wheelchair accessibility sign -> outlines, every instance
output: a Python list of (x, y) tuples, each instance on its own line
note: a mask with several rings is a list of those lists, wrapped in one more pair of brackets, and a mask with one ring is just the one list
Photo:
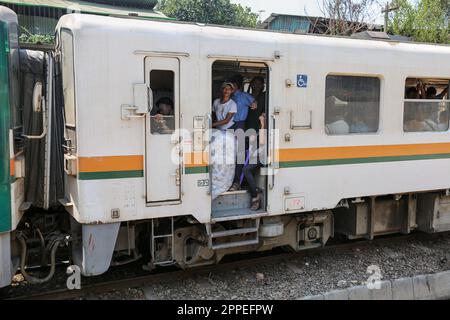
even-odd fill
[(297, 75), (297, 87), (302, 88), (307, 88), (308, 86), (308, 75)]

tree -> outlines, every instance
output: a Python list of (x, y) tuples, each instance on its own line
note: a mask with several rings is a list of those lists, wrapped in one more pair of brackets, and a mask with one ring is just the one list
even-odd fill
[(374, 6), (379, 3), (375, 0), (317, 0), (324, 19), (320, 18), (312, 21), (316, 28), (322, 30), (322, 33), (332, 35), (348, 36), (361, 31), (367, 30), (370, 24), (374, 24), (377, 16)]
[(390, 14), (389, 31), (394, 34), (398, 34), (413, 38), (414, 41), (436, 43), (450, 43), (450, 35), (448, 21), (450, 14), (450, 0), (421, 0), (414, 4), (406, 0), (396, 0), (392, 3), (399, 9)]
[(157, 9), (161, 11), (166, 15), (181, 21), (185, 21), (203, 23), (244, 27), (249, 27), (254, 28), (257, 24), (258, 15), (252, 12), (250, 8), (242, 6), (238, 4), (233, 4), (228, 0), (161, 0), (158, 5)]

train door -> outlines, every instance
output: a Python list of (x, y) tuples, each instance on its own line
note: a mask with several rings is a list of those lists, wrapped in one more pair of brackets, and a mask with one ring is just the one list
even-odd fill
[[(230, 81), (239, 86), (240, 93), (234, 93), (233, 99), (241, 99), (242, 103), (257, 102), (252, 108), (248, 107), (247, 114), (239, 116), (245, 118), (245, 130), (236, 130), (235, 135), (231, 134), (225, 134), (223, 129), (215, 133), (215, 140), (220, 142), (212, 145), (215, 156), (211, 155), (214, 164), (210, 168), (213, 183), (212, 202), (212, 218), (217, 221), (241, 217), (246, 217), (266, 214), (267, 208), (267, 160), (268, 146), (267, 141), (269, 89), (269, 66), (264, 62), (251, 61), (217, 60), (212, 67), (212, 94), (213, 100), (220, 99), (224, 85)], [(221, 155), (226, 153), (226, 158)], [(214, 165), (219, 161), (220, 165)]]
[(163, 202), (176, 203), (181, 201), (181, 178), (180, 143), (179, 124), (180, 126), (179, 71), (179, 60), (175, 58), (155, 57), (148, 57), (145, 62), (146, 78), (146, 82), (150, 89), (151, 111), (146, 120), (146, 179), (147, 203), (152, 204), (157, 204)]

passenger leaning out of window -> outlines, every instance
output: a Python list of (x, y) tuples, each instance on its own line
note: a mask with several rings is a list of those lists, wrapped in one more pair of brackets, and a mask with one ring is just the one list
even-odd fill
[(212, 125), (213, 128), (220, 130), (225, 131), (232, 128), (235, 124), (233, 118), (237, 112), (237, 106), (235, 102), (231, 98), (234, 91), (234, 85), (231, 83), (224, 83), (221, 88), (222, 92), (221, 98), (215, 100), (212, 107), (214, 119), (215, 119)]

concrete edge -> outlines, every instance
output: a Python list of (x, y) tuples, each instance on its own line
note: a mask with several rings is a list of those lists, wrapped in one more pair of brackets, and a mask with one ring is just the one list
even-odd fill
[(446, 271), (434, 274), (423, 275), (386, 281), (381, 281), (379, 289), (370, 289), (366, 286), (357, 286), (340, 290), (335, 290), (322, 294), (311, 296), (305, 296), (299, 300), (439, 300), (450, 299), (450, 271)]

